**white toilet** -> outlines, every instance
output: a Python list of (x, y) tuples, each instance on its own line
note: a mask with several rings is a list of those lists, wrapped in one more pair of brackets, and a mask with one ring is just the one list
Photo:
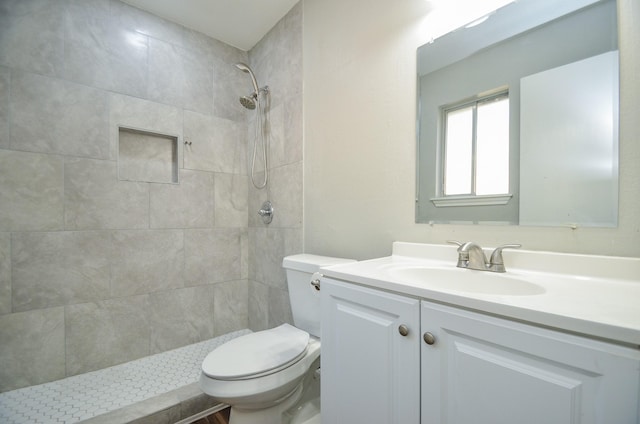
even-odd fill
[[(211, 351), (203, 362), (200, 385), (204, 392), (215, 399), (231, 406), (230, 424), (255, 424), (312, 423), (314, 419), (308, 419), (309, 409), (316, 410), (311, 405), (319, 405), (319, 377), (318, 373), (320, 352), (320, 298), (315, 273), (322, 267), (352, 262), (352, 260), (305, 254), (284, 257), (283, 266), (286, 270), (289, 295), (295, 327), (287, 324), (271, 329), (253, 333), (232, 340)], [(308, 418), (296, 420), (296, 409)], [(310, 405), (299, 405), (304, 401)]]

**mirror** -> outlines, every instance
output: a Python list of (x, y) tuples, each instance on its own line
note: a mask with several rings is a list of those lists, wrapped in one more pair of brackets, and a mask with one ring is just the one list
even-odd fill
[[(417, 55), (417, 187), (416, 222), (588, 227), (617, 227), (618, 203), (618, 68), (616, 0), (517, 0), (488, 15), (482, 23), (474, 22), (419, 48)], [(489, 126), (483, 106), (504, 99), (508, 98), (508, 113), (500, 133), (508, 134), (507, 147), (500, 147), (498, 152), (487, 147), (495, 136), (482, 129)], [(447, 194), (452, 178), (469, 179), (470, 190)], [(486, 178), (499, 178), (502, 188), (484, 193), (477, 189)], [(450, 112), (469, 109), (468, 125), (462, 127)], [(484, 177), (480, 170), (506, 167), (502, 177)], [(454, 167), (449, 158), (456, 158), (468, 165), (469, 172)], [(468, 150), (452, 138), (460, 132), (468, 142)], [(504, 157), (502, 166), (498, 159)]]

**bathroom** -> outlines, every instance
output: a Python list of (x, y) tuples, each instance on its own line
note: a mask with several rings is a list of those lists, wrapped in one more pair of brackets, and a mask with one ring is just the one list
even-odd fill
[[(0, 285), (0, 390), (5, 391), (98, 369), (245, 328), (259, 330), (291, 321), (282, 257), (301, 251), (363, 260), (388, 255), (394, 240), (443, 244), (447, 239), (473, 240), (487, 247), (516, 241), (527, 249), (640, 257), (640, 122), (640, 84), (639, 7), (635, 0), (620, 0), (620, 182), (618, 227), (590, 228), (415, 224), (415, 51), (431, 38), (424, 26), (430, 7), (424, 0), (382, 1), (302, 0), (248, 53), (115, 1), (2, 1), (0, 21)], [(180, 184), (116, 181), (117, 125), (175, 135), (191, 144), (181, 146)], [(247, 76), (233, 67), (234, 62), (249, 62), (261, 83), (271, 89), (271, 137), (269, 190), (254, 190), (247, 175), (246, 150), (253, 133), (249, 115), (236, 99), (250, 87)], [(256, 212), (264, 200), (274, 202), (274, 222), (265, 226)]]

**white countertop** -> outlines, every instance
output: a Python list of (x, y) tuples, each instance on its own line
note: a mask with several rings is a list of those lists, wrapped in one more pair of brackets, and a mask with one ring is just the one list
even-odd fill
[(405, 243), (395, 242), (392, 256), (323, 268), (321, 272), (325, 276), (420, 298), (458, 306), (505, 317), (630, 345), (640, 348), (640, 258), (627, 258), (528, 251), (524, 250), (504, 251), (504, 260), (507, 272), (499, 275), (522, 279), (543, 287), (544, 292), (532, 295), (500, 295), (447, 290), (442, 283), (430, 286), (428, 281), (417, 282), (397, 278), (390, 270), (405, 267), (418, 266), (449, 267), (461, 273), (488, 272), (455, 268), (457, 257), (456, 246)]

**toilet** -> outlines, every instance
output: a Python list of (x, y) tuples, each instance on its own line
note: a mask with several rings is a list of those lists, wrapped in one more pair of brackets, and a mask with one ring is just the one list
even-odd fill
[(285, 269), (294, 325), (283, 324), (278, 327), (241, 336), (220, 346), (208, 354), (203, 362), (200, 385), (204, 393), (221, 402), (231, 406), (230, 424), (298, 424), (319, 422), (320, 319), (319, 271), (321, 267), (353, 262), (353, 260), (306, 254), (285, 257), (282, 264)]

